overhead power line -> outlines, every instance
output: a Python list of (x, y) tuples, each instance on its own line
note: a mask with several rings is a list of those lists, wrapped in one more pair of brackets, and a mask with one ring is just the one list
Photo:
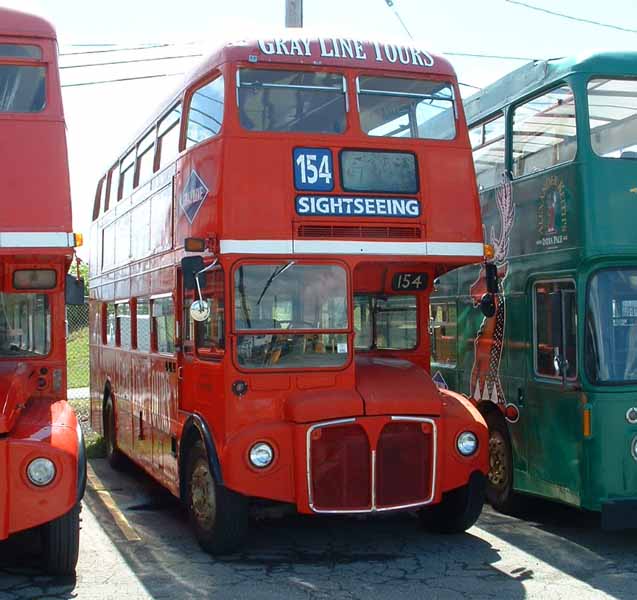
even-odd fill
[(394, 0), (384, 0), (387, 5), (394, 13), (400, 23), (402, 27), (410, 38), (413, 39), (413, 37), (400, 15), (398, 9), (394, 5)]
[(540, 7), (518, 0), (505, 0), (505, 2), (524, 7), (528, 9), (563, 18), (582, 23), (594, 25), (620, 31), (631, 33), (637, 33), (636, 29), (627, 28), (594, 20), (574, 16)]
[(474, 53), (452, 52), (443, 51), (442, 54), (450, 56), (454, 56), (485, 59), (505, 60), (526, 61), (531, 62), (529, 61), (540, 60), (535, 57), (507, 56), (503, 55), (495, 55)]
[(61, 87), (64, 88), (77, 87), (124, 82), (157, 78), (177, 76), (183, 75), (183, 72), (178, 72), (176, 73), (169, 73), (150, 75), (105, 80), (84, 82), (69, 84), (62, 84)]
[(168, 56), (125, 60), (117, 61), (94, 63), (60, 66), (60, 70), (65, 69), (71, 69), (89, 67), (93, 67), (117, 65), (128, 64), (133, 63), (154, 62), (158, 61), (180, 59), (194, 57), (201, 57), (203, 54), (187, 54), (189, 55)]
[[(116, 47), (118, 44), (104, 44), (86, 45), (89, 46), (114, 46), (108, 49), (96, 50), (88, 50), (76, 52), (68, 52), (60, 53), (59, 56), (72, 56), (92, 54), (97, 54), (129, 51), (146, 50), (150, 50), (160, 48), (191, 45), (200, 43), (198, 42), (188, 41), (190, 42), (176, 43), (171, 42), (161, 43), (154, 43), (142, 44), (131, 47)], [(79, 46), (77, 45), (70, 45), (70, 47)]]

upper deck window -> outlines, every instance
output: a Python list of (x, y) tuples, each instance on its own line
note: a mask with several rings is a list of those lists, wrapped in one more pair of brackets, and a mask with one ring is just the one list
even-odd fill
[(241, 126), (252, 131), (267, 131), (335, 134), (344, 132), (346, 127), (346, 85), (344, 77), (340, 74), (311, 71), (294, 71), (251, 69), (242, 69), (237, 72), (238, 100)]
[(505, 169), (505, 119), (503, 115), (474, 127), (469, 131), (478, 186), (480, 190), (490, 188), (500, 184), (502, 175)]
[(575, 102), (573, 93), (567, 85), (563, 85), (517, 107), (514, 112), (513, 121), (513, 176), (518, 177), (543, 170), (572, 160), (575, 156), (577, 147), (576, 134)]
[(37, 59), (42, 59), (42, 52), (40, 47), (32, 45), (4, 44), (0, 44), (0, 58), (14, 58)]
[(45, 106), (45, 91), (46, 71), (45, 67), (4, 65), (0, 65), (0, 113), (32, 113), (41, 112)]
[(188, 113), (188, 120), (186, 138), (186, 147), (190, 147), (217, 135), (220, 131), (223, 119), (224, 97), (224, 78), (220, 76), (214, 80), (207, 83), (195, 91), (192, 97)]
[(608, 158), (620, 158), (637, 159), (637, 80), (592, 79), (588, 85), (589, 123), (591, 132), (591, 142), (594, 152), (600, 156)]
[(181, 103), (179, 103), (159, 122), (158, 133), (159, 155), (159, 167), (163, 168), (173, 161), (177, 157), (179, 153), (180, 125), (181, 115)]
[(372, 136), (449, 140), (456, 137), (454, 94), (453, 88), (449, 83), (429, 80), (362, 76), (357, 79), (358, 97), (361, 125), (364, 132)]

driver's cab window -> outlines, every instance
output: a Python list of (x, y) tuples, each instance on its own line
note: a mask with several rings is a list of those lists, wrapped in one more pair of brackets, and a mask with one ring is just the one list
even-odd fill
[(418, 342), (417, 319), (417, 300), (415, 295), (384, 295), (356, 294), (354, 300), (354, 309), (355, 349), (360, 351), (371, 350), (410, 350), (415, 348)]
[(198, 299), (198, 293), (196, 289), (187, 291), (184, 300), (184, 334), (185, 350), (195, 348), (199, 356), (205, 358), (217, 356), (225, 350), (225, 304), (224, 297), (225, 293), (224, 272), (220, 266), (215, 266), (212, 270), (202, 273), (199, 277), (202, 298), (208, 305), (210, 312), (207, 319), (200, 322), (194, 321), (190, 315), (190, 308), (193, 302)]

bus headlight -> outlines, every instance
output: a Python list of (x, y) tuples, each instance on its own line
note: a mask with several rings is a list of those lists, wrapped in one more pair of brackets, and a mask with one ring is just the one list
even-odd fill
[(459, 435), (456, 442), (459, 453), (464, 456), (470, 456), (475, 453), (478, 447), (478, 441), (477, 437), (473, 432), (465, 431)]
[(633, 437), (630, 444), (630, 448), (631, 454), (634, 460), (637, 461), (637, 436)]
[(34, 485), (41, 487), (48, 485), (52, 482), (56, 474), (55, 464), (50, 460), (46, 458), (37, 458), (30, 462), (27, 468), (27, 475), (30, 482)]
[(264, 468), (268, 466), (272, 463), (274, 456), (273, 448), (268, 444), (264, 442), (258, 442), (252, 446), (249, 452), (249, 459), (252, 465), (257, 468)]

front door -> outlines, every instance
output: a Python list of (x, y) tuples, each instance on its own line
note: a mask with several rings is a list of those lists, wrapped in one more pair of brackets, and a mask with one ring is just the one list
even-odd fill
[(529, 491), (574, 504), (580, 503), (582, 427), (582, 409), (578, 387), (576, 289), (572, 279), (535, 280), (531, 289), (533, 318), (532, 373), (528, 380), (525, 414), (529, 421), (528, 453), (529, 479)]

